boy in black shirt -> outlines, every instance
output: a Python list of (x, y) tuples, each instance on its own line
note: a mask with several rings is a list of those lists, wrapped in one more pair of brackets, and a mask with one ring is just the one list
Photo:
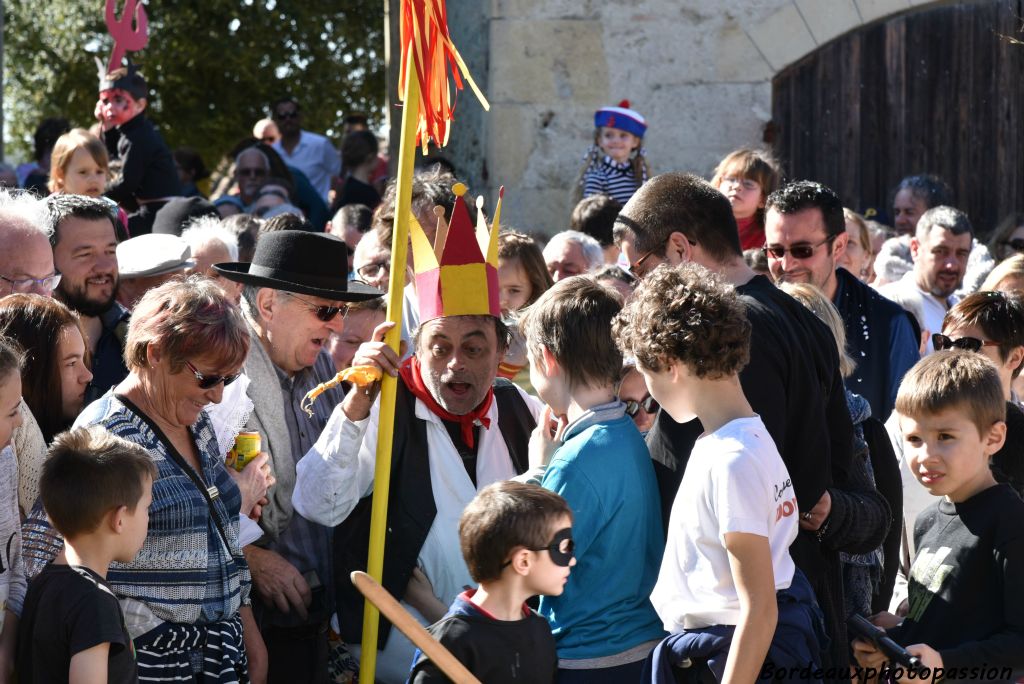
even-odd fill
[[(917, 553), (911, 569), (908, 616), (901, 621), (890, 613), (880, 613), (872, 619), (932, 670), (934, 679), (961, 680), (1010, 680), (1024, 672), (1024, 571), (1024, 503), (1007, 484), (997, 484), (990, 467), (990, 457), (1004, 445), (1006, 405), (996, 367), (982, 355), (964, 351), (938, 351), (919, 362), (903, 379), (896, 401), (907, 460), (913, 474), (932, 495), (943, 497), (918, 516), (914, 531)], [(873, 645), (858, 640), (853, 643), (858, 662), (865, 667), (879, 667), (886, 659)]]
[(30, 583), (19, 628), (16, 670), (20, 682), (105, 682), (130, 683), (138, 681), (134, 650), (118, 601), (104, 579), (111, 561), (130, 562), (142, 546), (147, 533), (152, 487), (157, 470), (145, 449), (113, 435), (97, 426), (59, 434), (51, 447), (40, 480), (41, 501), (54, 527), (64, 536), (66, 564), (56, 559)]
[[(524, 602), (534, 595), (561, 595), (573, 564), (572, 512), (563, 497), (536, 485), (502, 480), (483, 489), (463, 512), (459, 528), (462, 551), (471, 575), (481, 585), (475, 590), (468, 590), (456, 598), (446, 616), (429, 628), (430, 632), (481, 681), (490, 684), (513, 682), (544, 684), (554, 682), (558, 666), (555, 643), (547, 620), (534, 613)], [(410, 684), (424, 684), (449, 681), (434, 664), (418, 651), (409, 680)]]

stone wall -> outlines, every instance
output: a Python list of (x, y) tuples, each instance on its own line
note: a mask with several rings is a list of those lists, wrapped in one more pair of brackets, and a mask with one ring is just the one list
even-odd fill
[(922, 0), (682, 0), (448, 0), (452, 35), (491, 102), (491, 111), (484, 114), (470, 92), (464, 90), (459, 100), (450, 155), (475, 192), (493, 197), (498, 184), (506, 185), (504, 222), (524, 230), (551, 234), (567, 227), (572, 204), (572, 188), (593, 135), (592, 118), (594, 109), (627, 98), (650, 122), (645, 144), (654, 171), (683, 170), (707, 176), (720, 158), (738, 146), (762, 144), (765, 124), (771, 119), (771, 78), (780, 70), (842, 33), (894, 14), (937, 2)]

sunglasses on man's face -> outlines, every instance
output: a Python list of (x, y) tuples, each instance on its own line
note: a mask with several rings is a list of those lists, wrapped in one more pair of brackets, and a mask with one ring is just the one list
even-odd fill
[(282, 293), (297, 300), (305, 305), (321, 322), (330, 322), (340, 313), (345, 317), (348, 312), (348, 306), (340, 306), (318, 305), (289, 292)]
[(237, 373), (225, 376), (204, 374), (197, 370), (194, 365), (185, 360), (185, 365), (194, 375), (198, 383), (199, 388), (205, 390), (211, 389), (223, 381), (225, 388), (235, 381), (242, 373)]
[(641, 408), (648, 414), (654, 414), (659, 409), (659, 405), (655, 399), (648, 394), (642, 401), (630, 400), (625, 400), (625, 414), (632, 418), (638, 414)]
[(774, 259), (783, 259), (788, 251), (793, 259), (804, 260), (811, 258), (817, 248), (835, 239), (838, 236), (830, 236), (817, 243), (799, 243), (788, 248), (780, 245), (766, 245), (761, 249), (765, 254)]
[(298, 118), (299, 114), (298, 110), (291, 110), (289, 111), (277, 112), (274, 117), (275, 119), (280, 120), (293, 119)]
[(937, 351), (956, 349), (964, 350), (972, 352), (978, 352), (984, 346), (999, 346), (1000, 343), (994, 341), (984, 340), (972, 337), (962, 337), (955, 339), (949, 337), (945, 335), (936, 333), (932, 335), (932, 340), (933, 346)]

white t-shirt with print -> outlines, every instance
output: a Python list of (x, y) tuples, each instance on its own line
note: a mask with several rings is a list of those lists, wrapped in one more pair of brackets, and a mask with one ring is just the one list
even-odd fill
[(773, 440), (758, 416), (731, 421), (720, 429), (697, 440), (688, 462), (671, 510), (666, 549), (651, 600), (667, 631), (672, 632), (718, 625), (737, 625), (740, 618), (740, 605), (724, 543), (725, 534), (731, 532), (749, 533), (768, 537), (777, 590), (789, 588), (795, 568), (788, 549), (797, 536), (799, 515), (789, 474)]

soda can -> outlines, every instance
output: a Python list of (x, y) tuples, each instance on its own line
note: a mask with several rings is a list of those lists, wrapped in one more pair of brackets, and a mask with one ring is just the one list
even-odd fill
[(251, 461), (261, 452), (261, 435), (257, 432), (240, 432), (235, 439), (234, 445), (228, 453), (226, 461), (227, 465), (240, 472)]

